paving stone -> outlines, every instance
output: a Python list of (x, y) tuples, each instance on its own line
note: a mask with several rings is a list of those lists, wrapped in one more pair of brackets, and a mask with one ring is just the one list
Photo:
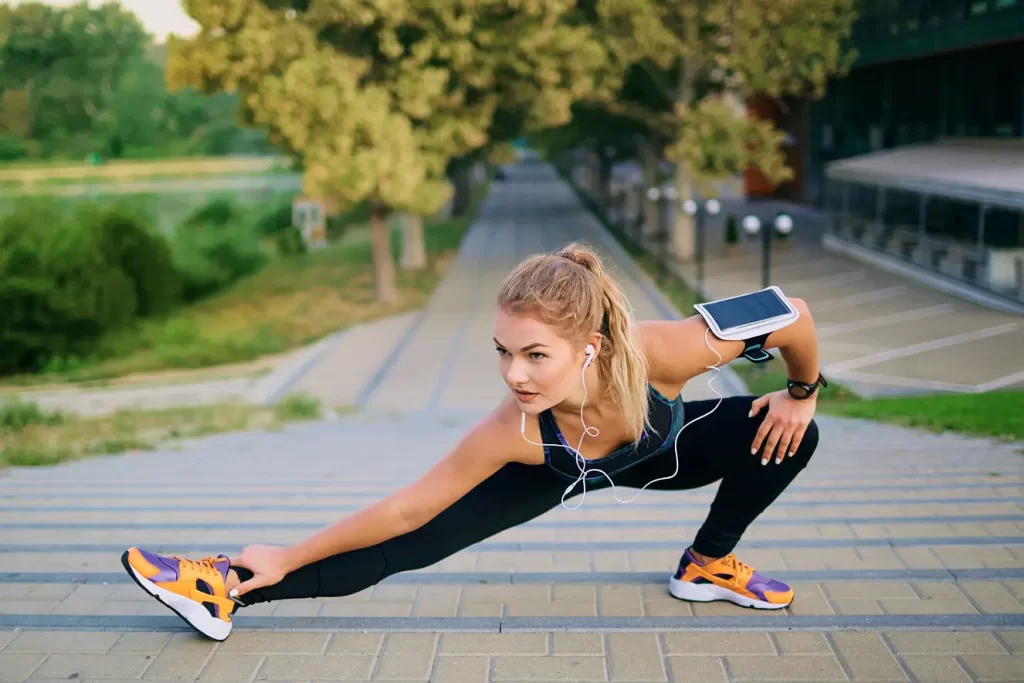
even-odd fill
[(33, 653), (22, 653), (0, 652), (0, 682), (7, 683), (20, 683), (36, 670), (47, 656), (43, 654)]
[(487, 683), (489, 678), (490, 662), (489, 658), (485, 656), (463, 656), (447, 655), (438, 657), (435, 670), (430, 678), (431, 683)]
[(601, 633), (556, 632), (552, 634), (551, 653), (557, 655), (579, 654), (584, 655), (601, 655), (605, 653), (605, 643)]
[(246, 655), (214, 654), (208, 661), (199, 676), (198, 681), (202, 683), (213, 683), (217, 682), (232, 683), (239, 681), (248, 681), (252, 679), (263, 662), (263, 657), (258, 655)]
[(918, 681), (932, 683), (967, 683), (972, 680), (953, 656), (941, 655), (905, 655), (901, 659), (911, 673)]
[(1021, 681), (1024, 670), (1024, 655), (995, 655), (967, 654), (959, 657), (965, 669), (978, 681)]
[(823, 634), (810, 632), (776, 632), (771, 634), (775, 640), (780, 654), (832, 654), (832, 649)]
[(672, 656), (667, 658), (673, 681), (700, 681), (704, 683), (727, 683), (728, 679), (726, 674), (724, 661), (720, 657), (704, 656)]
[(548, 653), (548, 641), (543, 633), (513, 633), (491, 634), (469, 633), (444, 633), (439, 650), (441, 654), (531, 654), (542, 655)]
[(256, 676), (256, 680), (287, 680), (310, 679), (351, 680), (369, 680), (375, 659), (369, 656), (351, 655), (331, 655), (317, 656), (273, 654), (266, 657)]
[(608, 680), (604, 657), (571, 655), (551, 656), (534, 656), (530, 655), (514, 656), (499, 655), (492, 658), (492, 681), (561, 681), (565, 680), (576, 681), (604, 681)]
[(74, 678), (139, 678), (147, 669), (151, 663), (150, 657), (143, 655), (58, 654), (50, 654), (46, 659), (33, 673), (34, 677), (67, 679)]
[(1003, 654), (1007, 652), (991, 633), (983, 632), (947, 632), (935, 631), (923, 632), (901, 631), (889, 631), (884, 634), (892, 644), (894, 651), (899, 654)]
[(389, 680), (417, 680), (429, 678), (439, 635), (428, 633), (392, 633), (387, 636), (374, 675), (374, 679)]
[(854, 680), (879, 679), (898, 680), (906, 679), (904, 672), (878, 633), (837, 632), (830, 635), (836, 651), (850, 672), (850, 677)]
[(829, 655), (791, 655), (769, 656), (753, 655), (751, 656), (726, 656), (725, 660), (733, 680), (741, 681), (781, 679), (823, 681), (832, 680), (849, 680), (835, 656)]
[(725, 632), (717, 633), (692, 632), (688, 633), (670, 633), (663, 634), (667, 655), (692, 654), (724, 655), (731, 654), (774, 654), (775, 651), (766, 633)]
[(119, 638), (121, 634), (93, 631), (22, 631), (6, 647), (5, 652), (27, 652), (101, 654), (106, 653)]
[(609, 675), (611, 681), (665, 681), (667, 677), (657, 636), (653, 633), (610, 633), (607, 637), (609, 653)]

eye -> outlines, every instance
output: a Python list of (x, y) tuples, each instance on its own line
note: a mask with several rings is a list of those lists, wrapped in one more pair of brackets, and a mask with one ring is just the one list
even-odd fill
[(546, 355), (540, 352), (532, 352), (530, 355), (532, 359), (538, 360), (546, 357)]
[(499, 355), (503, 355), (508, 354), (506, 350), (500, 347), (495, 347), (495, 349), (498, 353)]

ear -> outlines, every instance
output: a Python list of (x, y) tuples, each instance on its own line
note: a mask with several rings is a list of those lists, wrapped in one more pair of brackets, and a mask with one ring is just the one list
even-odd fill
[(599, 333), (592, 333), (585, 343), (592, 344), (595, 350), (594, 358), (595, 362), (600, 355), (603, 341), (603, 336)]

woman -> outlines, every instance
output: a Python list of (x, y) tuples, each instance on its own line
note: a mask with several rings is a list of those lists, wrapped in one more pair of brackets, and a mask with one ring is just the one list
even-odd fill
[(803, 301), (792, 299), (802, 314), (795, 323), (768, 335), (764, 347), (780, 349), (792, 381), (810, 386), (800, 400), (784, 390), (763, 396), (684, 402), (679, 395), (686, 381), (741, 354), (745, 344), (711, 339), (700, 315), (680, 321), (631, 321), (627, 301), (594, 252), (576, 242), (557, 253), (533, 255), (520, 263), (504, 282), (498, 297), (494, 338), (499, 370), (510, 391), (497, 407), (470, 430), (452, 451), (415, 483), (290, 547), (250, 545), (237, 557), (218, 556), (197, 560), (161, 556), (131, 547), (121, 558), (126, 570), (141, 586), (207, 636), (221, 641), (229, 635), (237, 607), (277, 600), (351, 595), (399, 572), (426, 567), (499, 532), (535, 518), (576, 495), (608, 486), (678, 490), (697, 488), (722, 480), (708, 515), (691, 546), (685, 549), (668, 589), (675, 597), (695, 601), (726, 600), (754, 608), (777, 609), (791, 604), (793, 591), (781, 582), (766, 578), (735, 558), (732, 550), (750, 523), (768, 507), (806, 465), (819, 440), (813, 418), (819, 372), (814, 324)]

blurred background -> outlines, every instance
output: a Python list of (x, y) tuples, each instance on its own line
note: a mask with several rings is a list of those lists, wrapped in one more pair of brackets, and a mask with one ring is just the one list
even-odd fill
[[(999, 358), (1021, 340), (1015, 321), (1024, 310), (1024, 3), (1019, 0), (708, 0), (703, 2), (492, 0), (374, 4), (336, 0), (8, 0), (0, 4), (0, 385), (8, 398), (36, 389), (87, 388), (115, 383), (262, 376), (286, 356), (348, 326), (421, 308), (444, 277), (491, 186), (530, 178), (512, 170), (550, 163), (578, 196), (665, 285), (672, 276), (688, 294), (681, 304), (778, 282), (792, 282), (796, 296), (838, 285), (820, 311), (845, 309), (833, 332), (874, 330), (876, 337), (829, 349), (831, 359), (866, 391), (979, 391), (1020, 385), (1024, 368), (972, 369), (955, 376), (956, 355), (933, 359), (911, 372), (860, 373), (884, 323), (864, 323), (873, 316), (920, 321), (941, 313), (945, 328), (914, 336), (900, 323), (886, 347), (945, 342), (953, 299), (973, 305), (953, 328), (991, 330), (1001, 345), (972, 355)], [(863, 265), (949, 298), (856, 315), (852, 304), (892, 299), (903, 285), (881, 286)]]

